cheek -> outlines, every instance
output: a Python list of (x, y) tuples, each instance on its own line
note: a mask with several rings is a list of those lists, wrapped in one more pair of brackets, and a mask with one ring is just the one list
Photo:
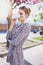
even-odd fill
[(25, 19), (26, 18), (25, 15), (20, 16), (21, 19)]

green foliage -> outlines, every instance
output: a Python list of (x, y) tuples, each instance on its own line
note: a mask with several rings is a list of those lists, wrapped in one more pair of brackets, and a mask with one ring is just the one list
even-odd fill
[(43, 6), (41, 4), (38, 8), (39, 10), (43, 9)]
[(43, 0), (41, 0), (42, 1), (43, 3)]
[(43, 20), (43, 13), (39, 13), (40, 19)]
[(36, 22), (37, 21), (34, 17), (34, 22)]
[(39, 21), (43, 22), (43, 11), (42, 13), (43, 9), (43, 3), (39, 5), (38, 4), (37, 8), (39, 12), (39, 13), (35, 15), (33, 21), (36, 22), (41, 22)]
[(43, 37), (37, 37), (33, 39), (38, 40), (43, 41)]

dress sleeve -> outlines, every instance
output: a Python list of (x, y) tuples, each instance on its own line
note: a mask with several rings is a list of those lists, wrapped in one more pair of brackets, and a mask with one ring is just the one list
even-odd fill
[(12, 36), (11, 31), (8, 30), (7, 33), (6, 38), (7, 40), (11, 40)]
[(29, 25), (26, 25), (18, 35), (15, 39), (9, 40), (9, 43), (16, 46), (21, 43), (24, 39), (26, 39), (30, 32), (31, 28)]

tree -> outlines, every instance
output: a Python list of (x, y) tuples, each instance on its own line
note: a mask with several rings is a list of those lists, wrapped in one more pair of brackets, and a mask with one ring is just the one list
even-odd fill
[(33, 20), (35, 21), (33, 22), (43, 22), (43, 2), (41, 2), (41, 4), (37, 6), (39, 11), (39, 13), (35, 15)]

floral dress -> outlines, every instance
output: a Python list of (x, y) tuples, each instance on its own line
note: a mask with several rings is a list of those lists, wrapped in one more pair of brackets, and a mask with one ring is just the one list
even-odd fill
[(9, 50), (7, 56), (7, 62), (11, 63), (9, 64), (12, 65), (25, 65), (24, 60), (23, 54), (23, 50), (22, 46), (24, 42), (28, 36), (30, 32), (31, 28), (31, 26), (27, 23), (23, 24), (17, 25), (14, 26), (12, 31), (8, 31), (6, 38), (9, 42)]

